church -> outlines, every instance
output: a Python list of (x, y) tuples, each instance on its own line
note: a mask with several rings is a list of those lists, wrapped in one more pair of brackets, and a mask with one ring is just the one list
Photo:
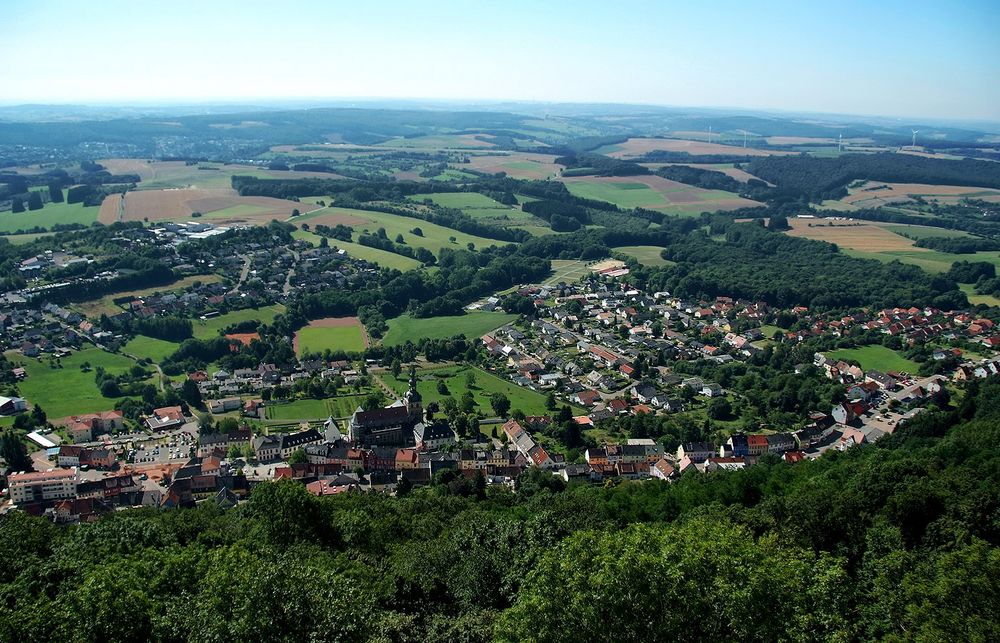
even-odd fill
[(402, 400), (398, 400), (388, 407), (366, 411), (359, 406), (350, 419), (349, 428), (349, 438), (358, 445), (363, 447), (382, 446), (392, 446), (401, 447), (414, 445), (414, 429), (423, 424), (424, 416), (420, 393), (417, 391), (415, 370), (411, 369), (408, 390)]

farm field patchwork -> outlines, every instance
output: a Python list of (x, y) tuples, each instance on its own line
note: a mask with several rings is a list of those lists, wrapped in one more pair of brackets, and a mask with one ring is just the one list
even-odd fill
[[(190, 221), (194, 212), (201, 212), (205, 220), (217, 225), (241, 223), (246, 224), (263, 225), (275, 219), (282, 220), (289, 218), (296, 208), (303, 213), (318, 209), (319, 206), (268, 197), (242, 197), (230, 188), (198, 189), (177, 188), (173, 189), (129, 191), (124, 198), (124, 221)], [(107, 197), (102, 204), (98, 220), (108, 225), (118, 220), (122, 195), (116, 194)]]
[(646, 266), (655, 267), (671, 265), (675, 265), (674, 262), (661, 258), (662, 247), (654, 246), (620, 246), (612, 249), (633, 257), (641, 264)]
[(849, 194), (839, 201), (858, 207), (876, 207), (882, 205), (912, 201), (911, 196), (919, 196), (926, 199), (932, 199), (944, 202), (953, 202), (966, 197), (989, 199), (989, 200), (1000, 199), (1000, 190), (979, 187), (909, 183), (893, 183), (869, 181), (857, 187), (849, 188)]
[(848, 349), (840, 349), (826, 353), (829, 358), (847, 361), (857, 361), (865, 371), (872, 369), (883, 372), (893, 371), (898, 372), (916, 373), (920, 367), (917, 363), (905, 358), (897, 352), (880, 345), (871, 345)]
[(443, 339), (463, 334), (470, 339), (474, 339), (516, 319), (518, 315), (496, 312), (472, 312), (457, 316), (415, 318), (405, 315), (387, 321), (389, 328), (381, 342), (388, 346), (402, 344), (409, 340), (415, 342), (422, 338)]
[(360, 321), (357, 317), (346, 317), (342, 318), (328, 318), (311, 321), (308, 325), (296, 332), (294, 339), (294, 345), (297, 356), (309, 353), (322, 353), (328, 350), (332, 351), (359, 352), (363, 351), (368, 345), (367, 336)]
[(499, 153), (497, 154), (478, 154), (469, 157), (469, 163), (453, 164), (452, 167), (459, 169), (466, 168), (489, 174), (494, 174), (503, 172), (512, 177), (524, 179), (544, 179), (557, 175), (564, 167), (555, 163), (555, 155), (528, 153)]
[(756, 149), (751, 147), (745, 148), (738, 146), (692, 140), (653, 138), (630, 138), (626, 142), (602, 147), (598, 149), (596, 153), (623, 159), (639, 157), (653, 151), (686, 152), (693, 155), (712, 155), (767, 156), (773, 154), (790, 154), (790, 152), (778, 152)]
[[(466, 392), (472, 392), (476, 405), (476, 410), (481, 412), (487, 417), (495, 416), (489, 400), (493, 393), (500, 392), (507, 396), (511, 403), (511, 410), (519, 409), (529, 415), (540, 415), (550, 413), (545, 406), (546, 397), (539, 393), (519, 386), (477, 368), (462, 367), (422, 368), (417, 371), (418, 382), (417, 389), (422, 396), (424, 405), (433, 402), (440, 402), (445, 398), (451, 396), (458, 402)], [(406, 368), (398, 379), (389, 374), (382, 375), (382, 380), (400, 396), (408, 389), (408, 373)], [(439, 392), (437, 387), (439, 379), (444, 381), (448, 391), (447, 395)], [(475, 380), (473, 387), (469, 388), (466, 379), (469, 371), (474, 372)], [(574, 407), (574, 414), (582, 411)]]
[[(51, 368), (47, 359), (42, 361), (32, 358), (26, 358), (17, 353), (11, 352), (6, 355), (11, 363), (26, 368), (27, 376), (18, 386), (22, 396), (32, 405), (41, 406), (49, 418), (56, 419), (76, 414), (96, 412), (112, 409), (118, 398), (104, 398), (95, 382), (95, 369), (99, 366), (104, 368), (106, 372), (116, 375), (124, 373), (136, 363), (121, 355), (107, 352), (97, 348), (91, 347), (80, 350), (61, 360), (62, 368)], [(80, 366), (86, 362), (90, 364), (90, 370), (84, 372)]]
[(759, 203), (722, 190), (707, 190), (655, 176), (636, 176), (632, 177), (576, 177), (561, 179), (575, 196), (606, 201), (627, 209), (640, 207), (657, 210), (667, 214), (686, 216), (694, 216), (707, 211), (724, 211), (760, 205)]
[[(319, 210), (294, 219), (296, 223), (307, 222), (311, 225), (322, 224), (332, 227), (341, 224), (360, 230), (368, 230), (373, 235), (379, 227), (384, 228), (389, 239), (394, 240), (398, 234), (403, 236), (405, 243), (413, 247), (425, 247), (436, 255), (444, 247), (463, 247), (472, 242), (477, 249), (493, 245), (504, 246), (505, 242), (468, 234), (419, 219), (388, 213), (332, 207)], [(415, 228), (420, 228), (424, 236), (418, 236), (410, 232)], [(449, 241), (454, 236), (455, 242)]]
[(269, 323), (278, 315), (285, 311), (285, 306), (280, 303), (255, 309), (251, 308), (234, 311), (204, 320), (198, 319), (193, 320), (193, 334), (196, 339), (209, 339), (219, 336), (220, 331), (230, 325), (241, 322), (253, 320)]

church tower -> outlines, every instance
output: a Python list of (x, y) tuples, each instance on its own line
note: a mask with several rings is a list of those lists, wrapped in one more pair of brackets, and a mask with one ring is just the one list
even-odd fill
[(409, 387), (407, 392), (404, 397), (405, 404), (410, 420), (416, 422), (421, 422), (423, 418), (422, 398), (417, 389), (416, 370), (414, 366), (410, 367)]

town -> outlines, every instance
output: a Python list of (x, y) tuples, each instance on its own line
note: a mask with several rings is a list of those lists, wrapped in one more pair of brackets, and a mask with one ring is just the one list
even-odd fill
[[(672, 481), (685, 474), (743, 469), (768, 456), (794, 462), (876, 442), (932, 404), (946, 404), (951, 389), (998, 373), (1000, 336), (990, 318), (931, 308), (864, 310), (840, 317), (814, 313), (801, 306), (785, 310), (723, 296), (711, 301), (686, 300), (664, 291), (645, 293), (630, 282), (627, 262), (614, 259), (591, 262), (579, 281), (518, 286), (467, 306), (481, 315), (506, 308), (527, 313), (467, 343), (474, 370), (545, 398), (546, 413), (527, 414), (499, 392), (492, 409), (471, 409), (471, 424), (441, 400), (423, 404), (417, 381), (435, 381), (431, 363), (412, 349), (408, 363), (375, 358), (268, 351), (281, 362), (247, 362), (243, 368), (189, 371), (168, 379), (151, 359), (137, 358), (127, 374), (111, 379), (115, 389), (162, 378), (159, 385), (141, 384), (142, 404), (123, 399), (113, 408), (47, 419), (31, 398), (0, 397), (0, 411), (29, 429), (31, 471), (10, 470), (6, 508), (48, 515), (57, 523), (88, 521), (122, 506), (182, 507), (210, 501), (229, 507), (245, 500), (254, 485), (285, 478), (299, 482), (315, 495), (361, 492), (404, 494), (414, 488), (464, 479), (468, 485), (516, 487), (527, 470), (536, 469), (569, 483), (654, 479)], [(240, 230), (192, 233), (215, 244), (211, 255), (178, 241), (177, 231), (132, 227), (115, 237), (132, 245), (170, 248), (175, 269), (202, 276), (179, 292), (115, 299), (116, 313), (87, 318), (71, 304), (52, 303), (29, 288), (6, 293), (0, 323), (9, 359), (7, 381), (24, 384), (32, 375), (14, 356), (55, 368), (76, 353), (127, 354), (133, 329), (183, 315), (206, 321), (233, 311), (291, 301), (332, 284), (354, 289), (377, 277), (377, 268), (328, 243), (316, 248), (297, 241), (284, 248)], [(832, 350), (818, 350), (782, 375), (827, 382), (827, 406), (793, 406), (775, 423), (739, 423), (739, 409), (749, 404), (745, 368), (773, 361), (776, 349), (790, 358), (809, 348), (856, 338), (870, 348), (891, 353), (883, 344), (923, 352), (919, 373), (861, 367)], [(304, 396), (319, 400), (344, 397), (343, 414), (280, 424), (267, 421), (268, 409)], [(229, 349), (257, 347), (263, 342), (255, 321), (219, 332)], [(46, 255), (26, 263), (39, 280), (68, 261)], [(676, 419), (689, 428), (674, 434), (655, 428)], [(218, 271), (239, 276), (228, 285), (212, 278)], [(394, 369), (393, 381), (406, 382), (405, 391), (385, 384)]]

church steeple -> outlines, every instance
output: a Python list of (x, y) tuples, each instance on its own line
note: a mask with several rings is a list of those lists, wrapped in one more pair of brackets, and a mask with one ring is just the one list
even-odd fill
[(422, 399), (417, 387), (416, 371), (415, 366), (410, 366), (409, 387), (407, 392), (404, 397), (404, 401), (410, 417), (418, 421), (422, 418), (423, 412), (421, 403)]

